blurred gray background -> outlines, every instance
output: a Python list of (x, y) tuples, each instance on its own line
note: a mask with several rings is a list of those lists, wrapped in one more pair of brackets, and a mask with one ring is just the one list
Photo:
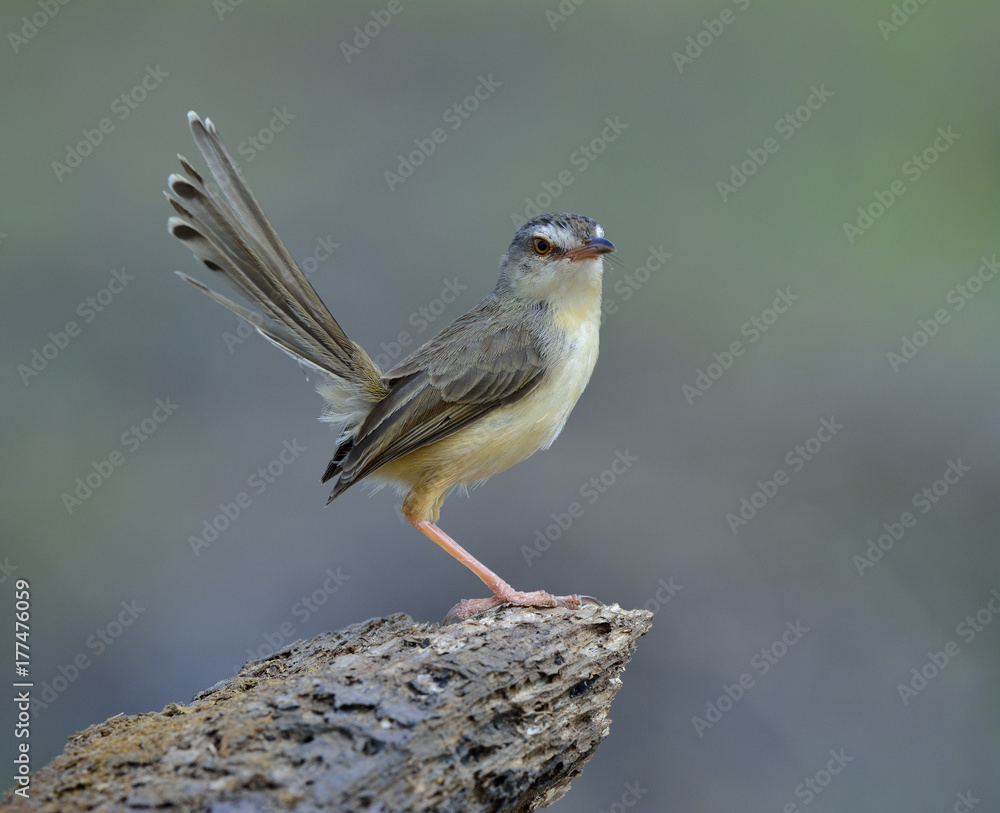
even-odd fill
[[(172, 273), (210, 276), (167, 231), (163, 187), (180, 151), (202, 166), (185, 124), (189, 108), (213, 118), (277, 230), (349, 334), (385, 365), (428, 338), (492, 289), (498, 259), (531, 206), (599, 219), (625, 267), (608, 266), (601, 357), (587, 391), (554, 447), (445, 507), (441, 526), (517, 587), (588, 594), (657, 613), (613, 707), (612, 733), (557, 810), (944, 811), (970, 793), (986, 811), (1000, 804), (998, 409), (1000, 282), (992, 269), (998, 250), (998, 5), (710, 2), (676, 4), (464, 3), (254, 3), (200, 3), (69, 3), (7, 2), (0, 11), (4, 105), (0, 228), (3, 432), (1, 612), (12, 615), (16, 578), (32, 585), (31, 673), (37, 698), (31, 740), (35, 768), (60, 751), (67, 736), (111, 715), (161, 709), (231, 675), (245, 660), (297, 639), (398, 610), (435, 622), (460, 598), (485, 594), (476, 579), (400, 520), (394, 494), (353, 489), (327, 509), (320, 478), (334, 445), (316, 395), (298, 367)], [(9, 702), (0, 713), (0, 764), (12, 770), (14, 717)], [(401, 180), (386, 179), (440, 127), (445, 138)], [(251, 501), (234, 520), (220, 517), (242, 491)], [(204, 546), (191, 543), (211, 522), (226, 528)], [(11, 676), (11, 633), (0, 648)]]

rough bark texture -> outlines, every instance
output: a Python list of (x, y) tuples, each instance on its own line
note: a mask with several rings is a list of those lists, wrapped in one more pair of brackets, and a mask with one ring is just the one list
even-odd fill
[(294, 809), (300, 811), (533, 811), (560, 798), (609, 730), (608, 707), (621, 685), (620, 675), (651, 622), (651, 613), (610, 606), (577, 610), (503, 607), (463, 623), (446, 627), (415, 623), (404, 614), (373, 620), (295, 644), (267, 659), (248, 663), (238, 675), (196, 696), (190, 705), (170, 704), (162, 712), (113, 717), (72, 738), (63, 753), (33, 777), (30, 802), (18, 798), (11, 807), (54, 811), (105, 810), (182, 810), (245, 813)]

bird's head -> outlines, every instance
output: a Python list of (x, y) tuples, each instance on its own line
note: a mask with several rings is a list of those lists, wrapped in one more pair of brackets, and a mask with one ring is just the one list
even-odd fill
[(604, 237), (604, 231), (596, 221), (582, 215), (561, 213), (549, 213), (531, 219), (516, 232), (507, 252), (501, 259), (498, 289), (504, 289), (515, 297), (531, 304), (542, 304), (555, 310), (574, 311), (599, 307), (603, 266), (602, 255), (615, 251), (614, 245)]

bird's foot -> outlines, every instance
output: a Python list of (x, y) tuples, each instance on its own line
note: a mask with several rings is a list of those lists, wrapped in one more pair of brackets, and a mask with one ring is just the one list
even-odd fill
[(446, 625), (455, 621), (465, 620), (473, 616), (503, 604), (530, 607), (564, 607), (577, 610), (586, 604), (602, 605), (595, 597), (574, 594), (566, 596), (555, 596), (544, 591), (523, 592), (511, 590), (499, 593), (491, 598), (462, 600), (449, 611), (442, 623)]

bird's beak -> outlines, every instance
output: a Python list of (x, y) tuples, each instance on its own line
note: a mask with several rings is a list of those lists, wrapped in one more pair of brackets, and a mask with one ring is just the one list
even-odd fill
[(601, 255), (615, 251), (615, 246), (608, 240), (602, 237), (595, 237), (587, 240), (582, 246), (568, 251), (563, 254), (563, 258), (572, 261), (577, 261), (597, 257)]

